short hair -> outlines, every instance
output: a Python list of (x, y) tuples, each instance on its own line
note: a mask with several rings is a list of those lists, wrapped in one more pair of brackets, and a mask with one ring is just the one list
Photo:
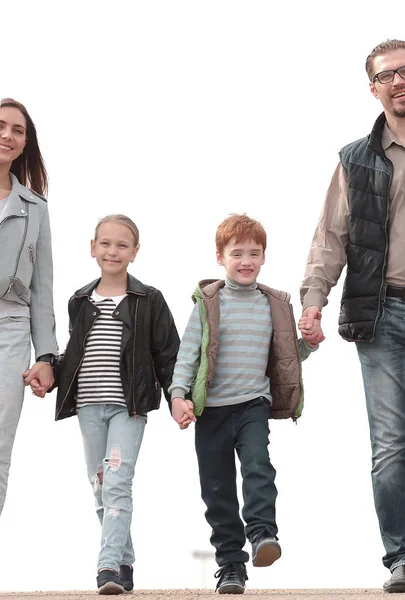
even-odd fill
[(99, 227), (103, 224), (112, 222), (120, 224), (125, 226), (129, 228), (133, 236), (134, 240), (134, 245), (136, 248), (139, 247), (139, 232), (138, 228), (134, 222), (128, 217), (122, 214), (112, 214), (104, 217), (100, 219), (96, 227), (94, 239), (96, 240), (97, 238)]
[(373, 68), (374, 70), (374, 59), (378, 56), (380, 56), (398, 49), (405, 49), (405, 41), (401, 40), (393, 39), (388, 39), (375, 47), (367, 57), (365, 66), (370, 82), (374, 75)]
[(266, 232), (260, 222), (248, 217), (245, 213), (243, 214), (233, 214), (224, 220), (217, 229), (216, 236), (216, 248), (218, 253), (222, 254), (225, 247), (234, 237), (237, 244), (249, 240), (254, 240), (257, 244), (262, 245), (264, 252), (266, 248), (267, 238)]

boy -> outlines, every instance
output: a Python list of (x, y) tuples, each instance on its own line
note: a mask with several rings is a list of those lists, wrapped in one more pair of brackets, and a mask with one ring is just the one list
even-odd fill
[[(275, 418), (297, 418), (302, 411), (301, 361), (306, 359), (313, 349), (304, 340), (297, 340), (296, 329), (288, 294), (268, 288), (255, 282), (265, 259), (266, 234), (261, 224), (245, 215), (233, 215), (221, 222), (216, 234), (217, 262), (225, 268), (226, 280), (207, 280), (200, 282), (192, 298), (196, 303), (182, 340), (169, 393), (172, 398), (172, 416), (182, 429), (196, 420), (195, 434), (202, 498), (207, 507), (206, 518), (212, 529), (211, 542), (216, 549), (218, 593), (244, 593), (247, 576), (245, 565), (249, 557), (243, 549), (247, 537), (252, 544), (252, 561), (254, 566), (269, 566), (281, 556), (275, 514), (276, 487), (274, 481), (276, 472), (270, 461), (268, 451), (268, 420), (271, 409)], [(246, 526), (245, 531), (239, 515), (236, 482), (235, 449), (241, 462), (244, 504), (242, 513)], [(191, 390), (192, 402), (185, 399)]]

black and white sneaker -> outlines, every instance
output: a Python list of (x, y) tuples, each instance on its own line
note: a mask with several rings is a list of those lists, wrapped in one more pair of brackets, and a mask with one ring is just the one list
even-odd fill
[(252, 544), (252, 562), (254, 567), (263, 567), (272, 565), (275, 561), (279, 559), (281, 555), (281, 548), (276, 538), (271, 536), (266, 529), (260, 529), (249, 537)]
[(134, 586), (133, 577), (133, 567), (129, 565), (121, 565), (119, 573), (119, 578), (121, 583), (124, 588), (125, 592), (129, 593), (133, 591)]
[(245, 583), (248, 578), (245, 565), (244, 563), (228, 563), (223, 566), (215, 573), (215, 577), (219, 579), (215, 590), (220, 594), (243, 594), (245, 590)]
[(114, 570), (110, 569), (104, 569), (98, 572), (97, 579), (98, 594), (103, 595), (118, 595), (124, 593), (124, 588), (120, 581), (118, 574)]

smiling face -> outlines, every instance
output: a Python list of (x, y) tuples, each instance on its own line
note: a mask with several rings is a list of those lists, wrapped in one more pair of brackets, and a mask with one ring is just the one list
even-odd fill
[(17, 108), (5, 106), (0, 108), (0, 164), (6, 164), (10, 165), (23, 151), (26, 144), (26, 121), (24, 116)]
[(217, 252), (217, 263), (225, 267), (226, 274), (228, 278), (242, 285), (249, 285), (255, 282), (261, 268), (265, 260), (265, 256), (262, 245), (252, 240), (246, 240), (241, 243), (237, 243), (233, 237), (228, 244), (223, 249), (222, 253)]
[(134, 261), (139, 248), (135, 246), (134, 236), (129, 227), (112, 221), (103, 223), (98, 227), (96, 239), (91, 241), (91, 254), (96, 260), (101, 269), (103, 275), (118, 277), (126, 273), (128, 264)]
[[(377, 80), (370, 82), (370, 89), (373, 95), (380, 100), (384, 108), (386, 115), (398, 118), (405, 118), (405, 79), (402, 79), (397, 72), (392, 82), (386, 84), (382, 84)], [(373, 67), (374, 75), (386, 70), (397, 69), (405, 65), (405, 49), (401, 48), (374, 58)]]

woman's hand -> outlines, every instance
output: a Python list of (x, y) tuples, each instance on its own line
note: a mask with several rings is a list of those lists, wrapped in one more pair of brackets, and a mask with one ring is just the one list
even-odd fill
[(44, 397), (49, 388), (54, 384), (54, 379), (52, 367), (47, 363), (39, 361), (28, 370), (23, 372), (24, 382), (26, 386), (30, 385), (34, 394), (40, 397)]

